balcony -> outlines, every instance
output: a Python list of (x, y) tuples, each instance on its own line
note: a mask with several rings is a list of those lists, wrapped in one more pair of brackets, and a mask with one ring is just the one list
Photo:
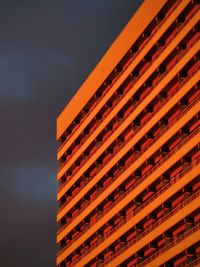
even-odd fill
[[(155, 34), (158, 31), (162, 24), (166, 23), (165, 22), (177, 6), (181, 1), (176, 1), (178, 2), (173, 3), (170, 9), (167, 11), (163, 20), (155, 19), (154, 20), (158, 22), (156, 26), (155, 24), (153, 28), (151, 31), (151, 35), (149, 36), (145, 36), (144, 40), (140, 43), (139, 47), (141, 48), (137, 49), (133, 49), (135, 48), (130, 49), (125, 56), (126, 58), (128, 54), (128, 60), (125, 60), (125, 64), (121, 65), (120, 68), (117, 65), (114, 71), (116, 74), (116, 69), (118, 74), (115, 80), (115, 81), (121, 76), (123, 72), (125, 72), (128, 67), (135, 58), (142, 50), (147, 43)], [(83, 122), (88, 116), (99, 102), (100, 102), (102, 97), (102, 94), (99, 89), (97, 92), (99, 92), (96, 99), (88, 102), (90, 103), (88, 107), (86, 106), (83, 111), (83, 118), (77, 126), (72, 129), (72, 125), (66, 130), (67, 134), (67, 135), (63, 134), (61, 138), (61, 144), (59, 148), (58, 147), (58, 151), (62, 148), (71, 137), (72, 136), (72, 132), (78, 129)], [(112, 86), (112, 84), (104, 82), (104, 95), (107, 93)], [(106, 84), (107, 88), (105, 90), (105, 86)], [(123, 58), (121, 61), (124, 62)], [(159, 18), (159, 13), (158, 16)], [(137, 46), (136, 44), (135, 47)]]
[[(64, 184), (63, 186), (60, 188), (63, 188)], [(186, 82), (185, 79), (184, 82)], [(92, 156), (91, 154), (90, 158)], [(189, 78), (188, 76), (187, 78)], [(186, 78), (186, 80), (187, 80), (187, 79)], [(172, 95), (171, 94), (171, 96), (172, 96)], [(163, 102), (163, 104), (164, 104), (164, 103)], [(154, 114), (154, 113), (153, 112), (153, 114)], [(131, 139), (131, 136), (130, 137)]]
[[(93, 249), (98, 246), (111, 235), (119, 228), (126, 223), (132, 218), (140, 211), (143, 209), (150, 203), (164, 192), (180, 179), (195, 166), (200, 162), (200, 160), (196, 160), (198, 161), (193, 162), (188, 168), (184, 170), (166, 185), (158, 192), (156, 193), (150, 198), (147, 201), (140, 205), (135, 209), (131, 212), (130, 212), (128, 216), (122, 217), (119, 221), (118, 219), (118, 224), (114, 227), (112, 227), (112, 230), (105, 235), (98, 239), (99, 240), (94, 241), (94, 245), (91, 244), (90, 249), (87, 250), (87, 254)], [(91, 227), (92, 227), (93, 224), (89, 224), (87, 228), (83, 229), (85, 230), (78, 235), (71, 243), (66, 246), (65, 245), (65, 249), (71, 245), (73, 243), (86, 231)], [(107, 211), (105, 211), (101, 212), (95, 219), (98, 220), (103, 216), (104, 216), (106, 212), (115, 206), (119, 201), (116, 201), (112, 206), (111, 205)], [(125, 194), (121, 197), (124, 198), (127, 193), (126, 191)], [(62, 253), (62, 252), (64, 249), (60, 251), (59, 254)], [(173, 208), (176, 210), (177, 207)], [(130, 192), (130, 191), (128, 192), (129, 194)], [(165, 215), (165, 213), (162, 214)], [(84, 253), (83, 257), (85, 255)]]
[[(92, 132), (90, 129), (90, 134), (86, 136), (86, 138), (85, 140), (82, 136), (82, 140), (81, 144), (82, 144), (86, 141), (87, 137), (88, 139), (89, 137), (93, 132), (96, 128), (96, 126), (94, 126)], [(100, 122), (105, 119), (106, 116), (102, 116), (102, 120), (101, 118)], [(71, 154), (68, 158), (68, 161), (72, 156)], [(141, 72), (141, 75), (138, 76), (137, 79), (138, 80), (142, 74)], [(149, 63), (149, 67), (151, 64), (153, 63)], [(63, 164), (59, 167), (61, 168), (63, 165)], [(181, 29), (178, 29), (178, 33), (180, 30)], [(137, 80), (134, 80), (134, 84), (136, 81)], [(97, 123), (97, 127), (99, 124), (100, 123)], [(187, 19), (185, 23), (189, 22), (187, 21)], [(162, 50), (165, 48), (164, 46)], [(121, 97), (119, 100), (120, 102)], [(132, 86), (129, 87), (132, 88)], [(160, 53), (162, 52), (161, 50)], [(109, 114), (108, 112), (107, 115)], [(124, 95), (125, 97), (125, 94)], [(116, 103), (115, 104), (116, 106)]]
[[(183, 202), (178, 206), (172, 210), (166, 215), (162, 217), (162, 218), (151, 225), (139, 234), (137, 234), (136, 238), (132, 239), (129, 239), (132, 241), (128, 242), (126, 240), (122, 247), (116, 252), (114, 253), (108, 258), (104, 260), (104, 264), (107, 264), (113, 261), (113, 259), (117, 257), (123, 252), (127, 250), (127, 249), (135, 244), (146, 235), (152, 231), (154, 229), (155, 229), (164, 222), (166, 221), (176, 213), (195, 199), (200, 195), (200, 191), (198, 191), (195, 193), (189, 198)], [(73, 262), (70, 266), (74, 266), (74, 265), (88, 254), (97, 246), (98, 246), (112, 234), (114, 233), (115, 229), (112, 229), (112, 231), (108, 233), (109, 234), (104, 236), (96, 242), (95, 246), (90, 247), (88, 251), (80, 256), (77, 260)], [(135, 211), (132, 215), (133, 216), (135, 215)], [(126, 219), (124, 223), (128, 222), (127, 221), (127, 219)], [(122, 225), (118, 226), (117, 225), (117, 230), (120, 226)], [(143, 207), (139, 209), (143, 209)], [(177, 241), (179, 238), (176, 239), (176, 240)], [(101, 265), (99, 266), (103, 266), (105, 265)], [(199, 225), (198, 222), (197, 225)], [(181, 235), (184, 236), (184, 235), (185, 234)], [(152, 257), (153, 256), (149, 257), (152, 258)]]
[[(108, 180), (105, 186), (105, 187), (98, 191), (98, 192), (93, 200), (98, 196), (115, 180), (116, 180), (119, 175), (123, 172), (135, 161), (153, 144), (157, 140), (174, 124), (178, 121), (178, 119), (182, 117), (193, 105), (199, 101), (199, 98), (196, 98), (194, 102), (189, 105), (186, 109), (182, 110), (182, 112), (178, 115), (180, 116), (175, 117), (173, 121), (160, 131), (158, 135), (153, 139), (151, 141), (145, 148), (145, 149), (141, 151), (135, 155), (133, 157), (126, 166), (119, 171), (117, 167), (115, 174), (114, 172), (113, 178), (110, 177), (109, 181)], [(68, 202), (57, 211), (59, 212), (64, 208), (69, 202)], [(135, 132), (136, 134), (139, 130), (139, 127)], [(164, 101), (166, 102), (169, 100), (167, 99)], [(102, 167), (97, 170), (99, 171)], [(123, 144), (122, 148), (125, 144)], [(77, 191), (77, 193), (81, 190)], [(133, 135), (132, 137), (129, 138), (133, 138)], [(171, 97), (173, 96), (171, 95), (170, 95)], [(75, 193), (74, 197), (76, 195)], [(110, 181), (110, 183), (108, 182)], [(152, 115), (153, 117), (153, 114)]]

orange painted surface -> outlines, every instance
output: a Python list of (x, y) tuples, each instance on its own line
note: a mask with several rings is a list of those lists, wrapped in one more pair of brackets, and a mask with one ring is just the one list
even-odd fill
[[(117, 266), (121, 264), (125, 266), (176, 266), (190, 262), (197, 265), (200, 261), (198, 244), (200, 224), (200, 184), (199, 180), (200, 144), (199, 102), (200, 98), (199, 81), (200, 67), (199, 56), (200, 34), (199, 30), (200, 4), (195, 0), (159, 1), (146, 0), (133, 17), (96, 67), (83, 84), (57, 119), (57, 140), (61, 141), (57, 156), (59, 165), (57, 177), (59, 183), (57, 197), (58, 205), (57, 220), (59, 227), (57, 234), (58, 253), (57, 258), (57, 266)], [(102, 96), (94, 95), (105, 80), (112, 73), (112, 81), (105, 86)], [(77, 116), (82, 110), (86, 110), (88, 99), (94, 99), (93, 108), (80, 116), (80, 121)], [(133, 52), (135, 45), (142, 42), (138, 51)]]
[[(149, 0), (145, 0), (142, 6), (138, 10), (118, 37), (92, 72), (86, 80), (79, 89), (76, 94), (71, 100), (66, 107), (59, 116), (57, 120), (57, 138), (59, 138), (62, 133), (73, 120), (78, 113), (84, 106), (97, 89), (103, 82), (105, 79), (118, 63), (121, 58), (127, 51), (155, 15), (166, 2), (168, 0), (159, 0), (155, 1)], [(144, 17), (146, 19), (140, 19)], [(140, 22), (138, 25), (138, 21)]]

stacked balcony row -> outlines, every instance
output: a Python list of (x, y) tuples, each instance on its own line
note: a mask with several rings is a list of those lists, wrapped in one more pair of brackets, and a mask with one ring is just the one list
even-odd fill
[[(91, 98), (89, 102), (79, 114), (61, 137), (60, 140), (62, 145), (67, 142), (73, 133), (80, 125), (97, 104), (105, 95), (109, 90), (114, 82), (116, 82), (116, 78), (121, 74), (134, 59), (137, 55), (142, 49), (146, 43), (154, 34), (158, 30), (161, 23), (164, 23), (165, 19), (168, 17), (178, 4), (179, 1), (168, 1), (167, 3), (159, 13), (155, 19), (154, 19), (132, 47), (127, 53), (121, 61), (119, 65), (115, 68), (110, 76), (106, 79), (101, 87), (97, 91), (95, 95)], [(176, 18), (176, 27), (180, 27), (195, 11), (199, 4), (197, 2), (199, 1), (191, 1), (184, 11), (181, 16)], [(165, 44), (165, 40), (160, 39), (157, 44), (158, 49)], [(172, 29), (166, 34), (173, 37)], [(143, 60), (149, 62), (150, 55), (146, 55), (148, 56)], [(168, 43), (171, 37), (166, 39)], [(98, 114), (102, 114), (102, 112), (96, 114), (98, 119)], [(87, 132), (88, 130), (88, 126), (85, 130)], [(79, 140), (79, 138), (76, 139)]]
[[(160, 190), (167, 184), (171, 184), (168, 182), (172, 181), (174, 182), (175, 177), (179, 176), (184, 171), (187, 166), (194, 162), (196, 162), (199, 156), (199, 147), (195, 147), (192, 151), (180, 160), (175, 164), (165, 173), (149, 186), (146, 189), (124, 208), (123, 212), (118, 212), (120, 213), (116, 215), (116, 219), (114, 225), (118, 225), (118, 219), (124, 216), (128, 218), (133, 211), (140, 206), (144, 205), (147, 200), (153, 195)], [(70, 245), (86, 231), (86, 230), (111, 209), (118, 204), (120, 200), (124, 198), (127, 194), (134, 190), (139, 183), (142, 178), (137, 176), (139, 174), (134, 174), (127, 180), (127, 184), (122, 185), (114, 191), (112, 195), (110, 196), (99, 206), (74, 229), (68, 236), (61, 240), (60, 244), (62, 244), (61, 248), (66, 247)], [(113, 220), (111, 220), (105, 228), (108, 233), (113, 225)], [(66, 216), (66, 220), (69, 224), (71, 217), (70, 213)], [(89, 204), (87, 200), (80, 208), (83, 208)], [(200, 183), (197, 183), (197, 186), (200, 186)]]
[[(137, 185), (147, 176), (150, 171), (151, 174), (151, 169), (156, 167), (156, 164), (159, 165), (159, 160), (163, 159), (167, 155), (169, 151), (166, 145), (158, 157), (158, 159), (156, 162), (152, 159), (148, 160), (146, 164), (145, 164), (135, 171), (132, 175), (127, 178), (127, 180), (114, 190), (113, 193), (109, 196), (88, 215), (71, 233), (60, 242), (64, 245), (66, 239), (75, 241), (75, 236), (83, 234), (83, 230), (86, 226), (89, 227), (88, 224), (93, 225), (100, 218), (112, 208), (122, 199), (129, 193), (134, 190)], [(141, 204), (145, 202), (150, 196), (165, 185), (170, 179), (174, 180), (172, 179), (184, 170), (184, 166), (188, 165), (197, 160), (200, 155), (199, 146), (196, 147), (175, 164), (172, 167), (153, 183), (148, 187), (135, 199), (133, 201), (135, 204), (130, 203), (125, 210), (125, 214), (126, 216), (133, 211), (136, 207), (136, 203)], [(60, 222), (60, 226), (63, 227), (68, 224), (72, 222), (80, 212), (84, 210), (96, 197), (94, 193), (89, 194), (82, 200), (70, 211), (64, 216)], [(175, 149), (174, 143), (177, 145), (181, 142), (179, 138), (174, 138), (173, 149)], [(97, 192), (103, 190), (103, 184), (98, 184)], [(181, 138), (185, 138), (185, 131), (183, 137)], [(140, 199), (142, 201), (137, 201)]]
[[(93, 141), (85, 150), (82, 155), (77, 158), (75, 162), (71, 165), (62, 177), (60, 181), (61, 186), (73, 176), (78, 169), (93, 155), (98, 148), (98, 144), (106, 141), (109, 137), (120, 125), (124, 118), (131, 114), (138, 106), (144, 100), (157, 84), (161, 81), (163, 76), (167, 74), (174, 66), (184, 55), (199, 38), (200, 34), (194, 29), (198, 29), (199, 25), (198, 25), (192, 29), (184, 39), (179, 46), (178, 50), (174, 50), (165, 60), (162, 64), (148, 79), (143, 86), (141, 86), (128, 102), (124, 105), (115, 117), (110, 121), (106, 127)], [(127, 92), (124, 88), (128, 89), (132, 88), (132, 73), (130, 77), (123, 83), (127, 86), (119, 88), (112, 98), (108, 103), (106, 111), (102, 109), (98, 116), (93, 119), (89, 125), (83, 132), (75, 141), (71, 146), (60, 159), (61, 167), (68, 161), (81, 146), (91, 134), (100, 122), (102, 120), (107, 116), (113, 108), (122, 98)], [(191, 66), (185, 66), (176, 77), (176, 82), (172, 85), (175, 89), (179, 85), (178, 82), (180, 79), (187, 78), (187, 76), (191, 76), (194, 69), (195, 69), (193, 65), (196, 62), (191, 62), (187, 65)], [(167, 97), (165, 90), (162, 90), (158, 97)], [(194, 60), (198, 60), (199, 56), (198, 54)], [(173, 88), (172, 91), (168, 93), (168, 95), (173, 92)], [(147, 65), (151, 65), (150, 61)], [(179, 52), (177, 55), (177, 51)]]
[[(144, 180), (139, 176), (142, 175), (138, 172), (128, 179), (129, 184), (127, 186), (127, 190), (125, 190), (126, 186), (124, 185), (119, 188), (110, 196), (106, 200), (102, 205), (97, 207), (94, 212), (91, 213), (88, 217), (84, 219), (82, 223), (76, 227), (74, 231), (66, 238), (61, 241), (62, 245), (67, 239), (69, 244), (71, 239), (73, 242), (77, 239), (76, 236), (78, 237), (82, 234), (85, 227), (88, 229), (88, 224), (92, 225), (107, 212), (112, 208), (118, 203), (118, 198), (122, 199), (127, 193), (127, 191), (132, 192), (129, 190), (135, 188), (134, 184), (139, 180)], [(127, 216), (137, 207), (136, 202), (140, 205), (146, 201), (154, 193), (171, 179), (178, 175), (185, 168), (183, 167), (189, 165), (193, 162), (199, 157), (199, 147), (195, 147), (193, 150), (178, 162), (171, 168), (170, 168), (168, 172), (162, 175), (157, 181), (143, 191), (140, 196), (133, 200), (133, 204), (129, 204), (124, 211), (125, 216)], [(67, 216), (66, 218), (69, 223), (69, 221), (71, 216)], [(118, 217), (121, 216), (121, 213), (116, 216)], [(78, 208), (83, 208), (84, 205)], [(85, 205), (88, 205), (87, 201)], [(107, 224), (110, 225), (110, 223)]]
[[(98, 264), (99, 258), (105, 263), (107, 263), (115, 258), (116, 255), (118, 255), (124, 251), (126, 247), (132, 245), (142, 238), (160, 224), (164, 221), (168, 219), (191, 201), (200, 194), (199, 188), (200, 186), (199, 177), (196, 177), (184, 187), (176, 193), (166, 201), (159, 206), (142, 220), (129, 230), (122, 236), (121, 236), (112, 244), (108, 247), (99, 255), (95, 259), (90, 262), (88, 266), (100, 266), (94, 264)], [(95, 235), (91, 237), (87, 240), (77, 249), (73, 253), (67, 257), (66, 263), (69, 264), (66, 266), (73, 266), (80, 258), (84, 257), (89, 253), (97, 246), (99, 246), (104, 239), (108, 238), (108, 236), (114, 233), (113, 229), (118, 229), (117, 223), (121, 225), (127, 222), (126, 212), (124, 211), (107, 223), (106, 227), (98, 230)], [(172, 236), (179, 237), (185, 229), (182, 221), (173, 226)], [(137, 198), (137, 201), (133, 202), (132, 206), (134, 206), (135, 212), (133, 210), (129, 213), (129, 217), (134, 216), (142, 209), (141, 205), (146, 206), (146, 203), (140, 204), (141, 198)], [(147, 250), (143, 255), (148, 257), (156, 250), (148, 250), (148, 246), (147, 244), (143, 250)], [(200, 220), (200, 215), (199, 210), (195, 210), (194, 214), (195, 214), (193, 222), (196, 222)], [(164, 241), (159, 237), (155, 239), (159, 241), (160, 246), (164, 245)], [(166, 178), (165, 183), (165, 187), (169, 181), (168, 182)], [(158, 190), (157, 195), (161, 194)], [(152, 195), (149, 201), (152, 201)], [(135, 262), (135, 254), (133, 257)], [(189, 217), (192, 218), (191, 214)], [(151, 191), (153, 190), (151, 187)]]
[[(121, 266), (133, 267), (134, 266), (143, 266), (155, 258), (155, 256), (159, 256), (159, 251), (160, 253), (174, 243), (176, 244), (180, 237), (184, 237), (188, 233), (192, 232), (192, 229), (200, 229), (200, 209), (195, 210), (195, 211), (172, 227), (165, 232), (150, 243), (146, 245), (143, 249), (139, 251), (125, 262), (120, 265)], [(188, 264), (192, 262), (198, 258), (200, 253), (200, 244), (196, 242), (193, 246), (182, 252), (174, 258), (164, 264), (164, 266), (185, 266), (182, 264)], [(93, 265), (96, 266), (98, 265)]]
[[(59, 204), (58, 217), (59, 226), (57, 242), (59, 246), (58, 257), (58, 267), (79, 265), (87, 267), (104, 266), (143, 266), (147, 264), (154, 264), (154, 260), (182, 240), (200, 229), (199, 221), (200, 215), (199, 209), (191, 210), (189, 215), (185, 215), (183, 210), (199, 197), (200, 177), (192, 171), (199, 164), (200, 148), (196, 138), (199, 134), (200, 124), (197, 102), (199, 102), (199, 83), (197, 77), (199, 66), (199, 56), (195, 44), (200, 40), (199, 23), (195, 24), (196, 20), (192, 20), (199, 10), (199, 1), (190, 1), (182, 12), (166, 30), (162, 36), (147, 51), (142, 60), (138, 60), (134, 68), (130, 69), (127, 76), (119, 87), (115, 86), (101, 106), (79, 136), (71, 142), (65, 150), (60, 150), (78, 128), (93, 109), (102, 100), (119, 78), (136, 58), (139, 53), (165, 21), (182, 1), (168, 1), (112, 72), (60, 139), (61, 143), (59, 150), (59, 187), (58, 200)], [(172, 266), (189, 266), (198, 261), (200, 244), (196, 243), (186, 249), (181, 251), (173, 258), (166, 259), (161, 267)], [(171, 225), (162, 234), (158, 232), (153, 240), (143, 243), (143, 247), (134, 246), (134, 252), (121, 262), (117, 259), (127, 250), (165, 222), (169, 220), (179, 213), (186, 216)], [(168, 49), (170, 44), (182, 30), (186, 33)], [(145, 78), (143, 83), (136, 84), (144, 74)], [(151, 65), (156, 66), (145, 76)], [(164, 202), (159, 201), (161, 196), (166, 195)], [(105, 120), (105, 128), (101, 127), (95, 131)], [(118, 107), (117, 112), (108, 115)], [(158, 205), (152, 209), (152, 203)], [(152, 64), (158, 59), (159, 64)], [(166, 82), (161, 85), (166, 76)], [(94, 137), (90, 137), (95, 130)], [(177, 190), (175, 184), (179, 185)]]
[[(107, 173), (95, 187), (90, 190), (86, 196), (80, 202), (87, 200), (89, 195), (95, 195), (97, 191), (98, 184), (102, 184), (104, 187), (109, 185), (120, 170), (121, 169), (130, 162), (132, 158), (138, 157), (138, 153), (144, 152), (148, 147), (152, 143), (163, 133), (163, 130), (167, 130), (166, 127), (173, 124), (173, 120), (185, 112), (184, 110), (189, 108), (193, 101), (197, 102), (199, 95), (199, 86), (198, 84), (188, 92), (171, 110), (150, 129), (140, 141), (136, 143), (134, 147)], [(68, 190), (60, 200), (60, 206), (61, 208), (68, 204), (73, 197), (90, 181), (95, 177), (96, 173), (100, 171), (106, 163), (108, 163), (109, 159), (112, 159), (115, 154), (127, 144), (140, 129), (145, 124), (145, 120), (147, 121), (153, 116), (156, 111), (156, 107), (165, 103), (158, 98), (157, 97), (157, 101), (153, 100), (154, 105), (149, 108), (138, 116), (125, 130), (108, 148), (96, 161), (96, 162), (81, 178), (81, 179), (74, 183), (73, 187)], [(198, 116), (196, 116), (194, 120), (196, 120), (194, 125), (198, 126)], [(168, 87), (169, 91), (172, 91), (170, 86)], [(174, 147), (170, 147), (171, 150)], [(155, 112), (153, 113), (154, 108)], [(166, 96), (167, 94), (165, 90)]]
[(173, 10), (177, 5), (177, 3), (167, 3), (163, 8), (157, 15), (157, 16), (152, 22), (143, 32), (139, 38), (136, 41), (134, 45), (125, 55), (109, 76), (108, 76), (100, 87), (95, 94), (86, 105), (84, 109), (80, 112), (69, 127), (68, 127), (59, 140), (61, 145), (69, 139), (72, 134), (73, 131), (75, 131), (85, 118), (87, 115), (96, 105), (109, 89), (111, 85), (117, 77), (126, 67), (126, 65), (129, 65), (132, 59), (134, 55), (134, 57), (138, 54), (138, 50), (141, 50), (141, 46), (142, 48), (150, 38), (159, 27), (160, 23), (168, 17)]
[(200, 242), (197, 242), (192, 246), (183, 251), (168, 261), (159, 267), (172, 267), (170, 266), (179, 267), (188, 267), (197, 266), (200, 262)]

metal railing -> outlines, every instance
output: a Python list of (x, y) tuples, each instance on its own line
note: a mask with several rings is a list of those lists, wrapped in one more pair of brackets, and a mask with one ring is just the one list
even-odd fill
[[(188, 198), (182, 203), (167, 214), (164, 216), (159, 220), (146, 229), (142, 233), (137, 235), (137, 237), (133, 239), (125, 245), (118, 251), (114, 254), (108, 258), (104, 260), (104, 263), (105, 264), (99, 266), (103, 266), (108, 263), (115, 259), (117, 257), (129, 248), (135, 244), (145, 236), (156, 228), (164, 222), (186, 206), (199, 196), (200, 196), (200, 190), (199, 190), (190, 197)], [(101, 242), (98, 241), (97, 245), (94, 247), (87, 249), (87, 251), (81, 255), (78, 259), (73, 262), (73, 264), (77, 263), (79, 261), (83, 258), (88, 254), (96, 247), (106, 239), (109, 237), (107, 236), (106, 236), (101, 239)], [(133, 213), (132, 216), (133, 218), (135, 215), (135, 213)], [(109, 236), (113, 233), (109, 234)]]
[[(124, 198), (137, 187), (146, 179), (168, 159), (174, 154), (188, 141), (198, 133), (199, 133), (200, 129), (200, 127), (198, 127), (198, 128), (183, 140), (170, 152), (164, 157), (153, 167), (152, 167), (150, 171), (148, 172), (136, 182), (111, 205), (109, 207), (99, 214), (97, 216), (96, 220), (98, 220), (102, 217), (109, 211), (113, 208)], [(92, 223), (83, 229), (80, 234), (75, 237), (72, 242), (69, 243), (69, 246), (85, 232), (97, 222), (95, 221), (96, 222)], [(57, 234), (58, 234), (66, 228), (69, 224), (67, 224), (58, 230)], [(87, 208), (85, 206), (76, 216), (75, 218), (82, 212)], [(101, 192), (97, 192), (99, 193), (99, 196), (109, 185), (105, 188), (103, 188)], [(93, 199), (87, 206), (88, 207), (90, 203), (94, 201)], [(119, 177), (118, 176), (114, 178), (116, 179)], [(71, 220), (70, 224), (72, 222)]]
[(191, 267), (198, 266), (196, 265), (200, 263), (200, 256), (196, 256), (198, 257), (193, 261), (189, 263), (185, 263), (183, 266), (187, 267)]
[[(145, 40), (145, 41), (140, 47), (136, 53), (131, 57), (128, 64), (126, 62), (126, 68), (123, 69), (119, 74), (117, 79), (115, 79), (115, 83), (117, 81), (126, 70), (146, 45), (147, 43), (148, 42), (153, 38), (155, 34), (166, 21), (168, 18), (176, 8), (178, 5), (182, 0), (180, 0), (175, 3), (174, 4), (173, 8), (171, 8), (170, 12), (166, 15), (164, 19), (157, 25), (152, 33), (154, 33), (149, 37)], [(111, 85), (107, 87), (106, 94), (103, 94), (102, 97), (99, 98), (98, 101), (94, 102), (96, 103), (84, 117), (80, 124), (78, 126), (77, 124), (76, 131), (85, 120), (89, 115), (99, 102), (100, 104), (101, 99), (107, 94), (109, 90), (113, 85), (111, 83)], [(72, 134), (71, 134), (68, 139), (67, 137), (65, 141), (58, 149), (59, 152), (63, 146), (67, 143), (72, 136)]]
[[(107, 238), (128, 221), (140, 211), (143, 209), (163, 192), (169, 188), (172, 185), (182, 178), (184, 174), (188, 172), (200, 162), (200, 159), (199, 159), (195, 161), (183, 171), (178, 175), (173, 178), (169, 183), (158, 192), (150, 198), (143, 204), (134, 211), (127, 216), (126, 219), (123, 220), (107, 234), (106, 234), (104, 238), (100, 239), (99, 239), (98, 243), (94, 244), (96, 245), (90, 248), (92, 249), (99, 245), (103, 240)], [(117, 201), (112, 204), (114, 205), (109, 206), (107, 210), (103, 211), (98, 217), (97, 215), (97, 219), (99, 219), (104, 216), (107, 212), (113, 208), (132, 191), (145, 179), (142, 176), (143, 179), (141, 179), (137, 182), (128, 190), (123, 194), (120, 197)], [(75, 241), (96, 223), (95, 221), (93, 224), (90, 224), (86, 227), (69, 243), (60, 251), (59, 251), (58, 255), (63, 252), (66, 248), (70, 247)], [(187, 139), (191, 140), (191, 135), (187, 137)], [(185, 140), (181, 143), (185, 143), (186, 138)], [(152, 169), (150, 172), (152, 173)]]
[[(180, 59), (184, 57), (184, 56), (193, 46), (200, 38), (198, 35), (197, 38), (194, 40), (193, 41), (181, 55), (180, 54), (176, 56), (177, 58), (176, 60), (165, 73), (161, 75), (159, 80), (149, 89), (146, 95), (135, 104), (129, 114), (126, 118), (126, 120), (127, 120), (136, 108), (148, 97), (149, 93), (151, 93), (156, 86), (160, 83), (162, 76), (166, 76), (180, 60)], [(80, 165), (76, 170), (76, 171), (72, 173), (72, 175), (73, 177), (94, 154), (99, 148), (99, 146), (96, 146), (96, 148), (93, 152), (93, 153), (89, 155), (86, 159), (82, 161)], [(119, 127), (125, 120), (121, 121), (120, 121), (115, 129), (108, 134), (101, 144), (101, 145), (105, 143), (108, 139)], [(189, 74), (188, 77), (178, 86), (177, 90), (185, 83), (186, 83), (191, 76), (195, 74), (195, 69), (194, 72)], [(59, 192), (61, 191), (63, 187), (67, 184), (68, 181), (72, 179), (72, 176), (71, 178), (59, 186), (58, 191)], [(59, 167), (58, 171), (60, 171), (63, 166), (67, 163), (65, 162)], [(138, 76), (138, 78), (134, 81), (133, 85), (136, 81), (136, 80), (140, 79), (140, 76)], [(92, 131), (88, 136), (87, 134), (87, 138), (94, 132)], [(148, 66), (152, 65), (152, 62), (148, 65)], [(196, 69), (196, 73), (198, 70), (198, 66)], [(128, 91), (124, 94), (124, 96), (126, 95)], [(103, 118), (99, 123), (103, 120), (106, 118)], [(152, 114), (154, 114), (159, 111), (154, 111), (156, 112)], [(179, 27), (178, 32), (180, 31), (180, 28)], [(86, 140), (87, 139), (84, 139), (84, 143)], [(71, 158), (74, 154), (69, 157)], [(96, 128), (92, 129), (95, 130)], [(164, 46), (163, 50), (165, 48)], [(144, 73), (140, 74), (143, 75), (143, 74)], [(109, 114), (108, 112), (107, 116)], [(99, 125), (98, 123), (97, 127)], [(164, 100), (163, 103), (164, 105)]]
[(138, 267), (143, 266), (144, 266), (148, 263), (152, 261), (152, 260), (156, 258), (165, 252), (169, 249), (173, 247), (185, 239), (189, 236), (194, 233), (200, 229), (200, 224), (199, 222), (191, 229), (190, 229), (184, 233), (179, 237), (168, 244), (162, 249), (161, 249), (155, 253), (147, 259), (142, 262), (139, 265), (138, 263)]
[[(97, 198), (105, 189), (109, 187), (111, 183), (115, 181), (119, 176), (122, 173), (135, 161), (151, 147), (155, 142), (156, 141), (170, 128), (189, 110), (200, 100), (200, 96), (194, 100), (191, 104), (180, 113), (179, 114), (175, 119), (164, 128), (160, 132), (141, 152), (134, 156), (134, 157), (122, 170), (118, 172), (112, 181), (105, 186), (105, 187), (98, 191), (98, 193), (96, 194), (94, 199), (87, 203), (87, 206)], [(68, 200), (70, 201), (65, 202), (65, 204), (61, 207), (58, 209), (58, 213), (62, 210), (69, 204), (72, 199)], [(175, 91), (173, 95), (171, 94), (168, 98), (163, 101), (164, 104), (169, 101), (172, 97), (177, 91)], [(134, 138), (133, 137), (140, 129), (138, 128), (134, 133), (127, 141), (127, 143), (130, 139)], [(80, 190), (73, 196), (74, 198), (80, 191)], [(124, 143), (121, 147), (121, 150), (125, 145)], [(81, 210), (81, 212), (86, 208), (86, 207)], [(78, 216), (80, 213), (77, 214), (77, 215)], [(143, 123), (142, 128), (144, 125)], [(98, 172), (100, 170), (99, 168)], [(62, 229), (61, 227), (60, 231)]]
[[(180, 27), (176, 29), (176, 31), (170, 40), (167, 44), (168, 45), (171, 41), (184, 26), (187, 23), (190, 18), (187, 18), (187, 19)], [(98, 125), (94, 127), (92, 131), (86, 138), (86, 139), (83, 140), (80, 145), (91, 135), (98, 126), (99, 124)], [(154, 60), (158, 57), (161, 52), (165, 49), (165, 46), (160, 49), (160, 53), (156, 56)], [(139, 78), (140, 78), (141, 75), (140, 75), (137, 77), (137, 79), (133, 80), (135, 81), (131, 83), (134, 84), (138, 79)], [(129, 65), (131, 64), (134, 59), (136, 55), (135, 55), (133, 59), (131, 61)], [(68, 138), (63, 145), (69, 140)], [(63, 167), (61, 166), (60, 166), (58, 170), (61, 170), (59, 169)], [(151, 64), (150, 64), (146, 67), (148, 68)], [(125, 96), (127, 92), (123, 95), (124, 96)], [(141, 51), (142, 47), (142, 45), (140, 49)], [(88, 116), (90, 112), (86, 115)], [(104, 119), (107, 117), (105, 116), (103, 119)], [(124, 69), (124, 70), (125, 71), (127, 68)], [(61, 146), (59, 150), (60, 150), (62, 146)], [(121, 75), (123, 73), (122, 71)], [(120, 101), (119, 99), (118, 103)], [(196, 11), (195, 9), (195, 11), (194, 14)], [(102, 121), (101, 119), (100, 122)], [(128, 65), (127, 66), (128, 68)], [(143, 73), (142, 74), (143, 76)], [(91, 110), (92, 112), (92, 109)]]

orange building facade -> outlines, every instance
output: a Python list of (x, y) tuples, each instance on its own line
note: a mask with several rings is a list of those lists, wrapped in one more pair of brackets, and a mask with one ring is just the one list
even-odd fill
[(200, 0), (145, 0), (133, 17), (57, 119), (57, 139), (59, 143), (57, 158), (59, 164), (57, 176), (59, 185), (57, 195), (58, 207), (57, 220), (58, 224), (57, 241), (58, 246), (57, 267), (70, 266), (90, 267), (101, 266), (118, 266), (122, 267), (141, 266), (200, 266), (200, 200), (199, 157), (200, 125), (199, 121), (200, 99), (199, 83), (200, 73), (199, 51), (200, 45)]

